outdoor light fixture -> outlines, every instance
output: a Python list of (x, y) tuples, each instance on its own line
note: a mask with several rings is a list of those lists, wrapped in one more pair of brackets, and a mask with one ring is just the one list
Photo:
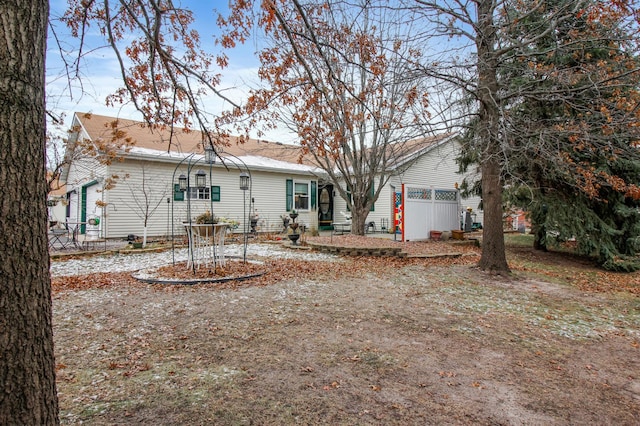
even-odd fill
[(187, 190), (187, 177), (183, 174), (181, 174), (178, 179), (179, 183), (179, 190), (183, 192)]
[(204, 171), (200, 169), (195, 174), (195, 181), (196, 187), (200, 188), (204, 188), (206, 185), (206, 175)]
[(246, 172), (241, 172), (240, 175), (240, 189), (244, 191), (248, 190), (249, 189), (250, 179), (250, 175)]
[(208, 164), (214, 164), (215, 162), (215, 152), (212, 146), (211, 145), (207, 145), (204, 149), (205, 155), (205, 162)]

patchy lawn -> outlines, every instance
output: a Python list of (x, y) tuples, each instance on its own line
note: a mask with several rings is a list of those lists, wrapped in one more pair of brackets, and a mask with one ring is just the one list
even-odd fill
[(514, 273), (510, 280), (487, 275), (472, 267), (478, 258), (471, 255), (455, 259), (344, 258), (340, 262), (266, 259), (267, 275), (245, 282), (186, 286), (146, 285), (131, 279), (129, 273), (106, 273), (54, 279), (54, 323), (62, 424), (230, 424), (386, 424), (638, 424), (640, 404), (640, 274), (614, 274), (604, 272), (566, 254), (538, 253), (521, 246), (510, 248), (509, 261)]

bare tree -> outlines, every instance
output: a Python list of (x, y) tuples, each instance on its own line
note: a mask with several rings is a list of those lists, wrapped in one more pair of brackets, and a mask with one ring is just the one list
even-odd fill
[(141, 181), (136, 183), (135, 185), (125, 180), (127, 186), (131, 197), (123, 199), (123, 203), (141, 219), (143, 224), (143, 247), (147, 246), (147, 233), (149, 221), (163, 202), (167, 194), (167, 189), (165, 184), (160, 191), (157, 185), (151, 184), (154, 180), (148, 176), (148, 172), (147, 168), (144, 164), (140, 167), (141, 175)]
[[(509, 126), (509, 107), (523, 97), (543, 95), (559, 99), (573, 91), (599, 87), (605, 80), (599, 79), (588, 82), (579, 89), (570, 85), (543, 88), (540, 84), (525, 86), (512, 83), (515, 76), (509, 76), (507, 69), (510, 64), (536, 64), (538, 56), (553, 55), (553, 49), (540, 49), (537, 41), (554, 36), (556, 30), (566, 22), (584, 14), (595, 20), (607, 14), (622, 16), (634, 22), (634, 1), (605, 3), (587, 0), (554, 2), (552, 7), (545, 10), (544, 28), (532, 25), (530, 18), (546, 7), (546, 2), (519, 2), (507, 0), (478, 0), (466, 2), (453, 1), (406, 0), (401, 3), (414, 15), (412, 19), (423, 22), (423, 30), (412, 34), (412, 41), (439, 45), (439, 52), (425, 61), (413, 61), (423, 72), (458, 92), (453, 98), (460, 103), (453, 116), (466, 117), (463, 123), (457, 122), (466, 136), (468, 155), (465, 161), (477, 164), (481, 173), (481, 191), (484, 213), (484, 224), (482, 254), (479, 265), (482, 269), (504, 274), (509, 270), (506, 260), (502, 227), (503, 179), (511, 155), (519, 150), (520, 136), (512, 132), (519, 126)], [(584, 33), (577, 35), (583, 39), (598, 36), (593, 34)], [(553, 151), (542, 155), (554, 156)]]
[[(252, 92), (245, 110), (251, 116), (280, 121), (301, 137), (302, 155), (323, 170), (351, 211), (353, 220), (352, 233), (363, 234), (365, 220), (373, 204), (390, 177), (394, 166), (412, 149), (416, 149), (415, 140), (424, 136), (424, 123), (429, 117), (424, 75), (403, 58), (410, 55), (416, 60), (420, 52), (404, 41), (403, 36), (412, 29), (397, 27), (398, 12), (380, 7), (383, 2), (375, 2), (378, 8), (371, 8), (371, 1), (341, 2), (285, 2), (276, 1), (261, 4), (260, 21), (271, 45), (260, 52), (261, 64), (260, 75), (268, 87)], [(229, 25), (231, 34), (237, 35), (243, 28), (237, 26), (247, 21), (239, 18), (250, 13), (249, 3), (242, 2), (224, 22)]]

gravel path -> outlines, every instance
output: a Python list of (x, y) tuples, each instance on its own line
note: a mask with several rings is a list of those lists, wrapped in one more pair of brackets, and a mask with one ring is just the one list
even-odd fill
[[(166, 265), (172, 263), (175, 255), (175, 262), (186, 261), (188, 256), (188, 248), (181, 248), (174, 251), (170, 250), (161, 252), (131, 253), (108, 254), (95, 256), (52, 260), (50, 269), (52, 277), (80, 275), (91, 273), (106, 272), (120, 272), (133, 271)], [(300, 259), (322, 261), (338, 261), (338, 256), (305, 250), (294, 250), (284, 247), (280, 244), (250, 244), (247, 248), (247, 258), (264, 258), (275, 257), (287, 259)], [(229, 257), (243, 257), (243, 246), (239, 244), (225, 245), (225, 255)]]

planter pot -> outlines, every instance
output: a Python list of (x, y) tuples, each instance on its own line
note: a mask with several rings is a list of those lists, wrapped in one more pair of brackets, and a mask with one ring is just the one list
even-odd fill
[(451, 232), (453, 240), (454, 239), (459, 240), (463, 240), (464, 238), (464, 231), (460, 230), (452, 230)]
[(213, 225), (211, 224), (202, 224), (206, 226), (196, 226), (193, 228), (197, 234), (203, 237), (208, 237), (213, 235)]
[(291, 241), (293, 245), (297, 245), (297, 242), (300, 236), (300, 234), (296, 233), (290, 233), (292, 234), (288, 234), (288, 237)]
[(442, 237), (442, 231), (439, 231), (434, 230), (430, 231), (430, 238), (435, 241), (439, 241)]

